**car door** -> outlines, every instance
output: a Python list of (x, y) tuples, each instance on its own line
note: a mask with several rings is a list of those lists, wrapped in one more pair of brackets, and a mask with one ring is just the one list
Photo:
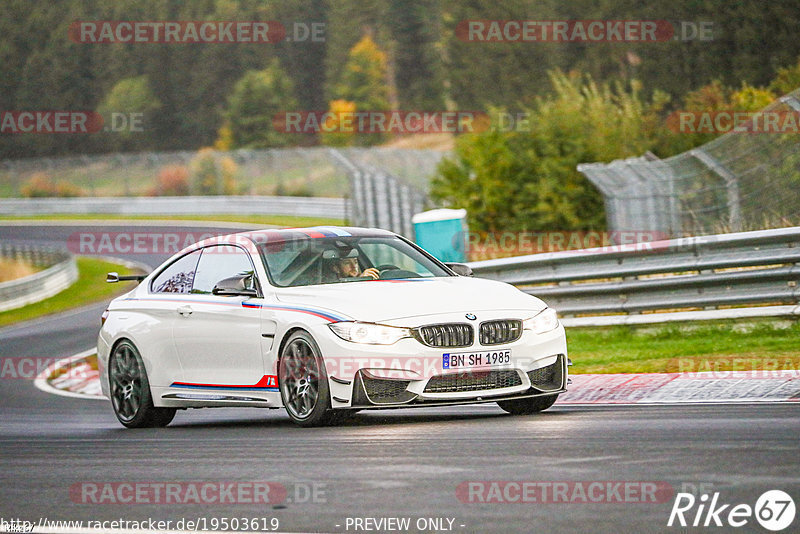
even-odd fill
[(164, 267), (151, 281), (148, 294), (138, 299), (134, 310), (146, 318), (139, 321), (133, 332), (142, 355), (148, 365), (148, 377), (152, 387), (167, 387), (175, 381), (183, 378), (183, 371), (173, 339), (173, 327), (179, 316), (178, 311), (191, 297), (192, 284), (201, 252), (197, 250), (180, 257)]
[(262, 355), (261, 321), (260, 317), (262, 298), (212, 295), (212, 291), (216, 283), (226, 278), (244, 274), (256, 275), (250, 255), (242, 248), (231, 245), (216, 245), (203, 248), (194, 278), (191, 292), (185, 304), (177, 309), (178, 317), (174, 323), (173, 336), (178, 356), (184, 371), (184, 380), (174, 386), (204, 389), (251, 389), (260, 384), (265, 373)]

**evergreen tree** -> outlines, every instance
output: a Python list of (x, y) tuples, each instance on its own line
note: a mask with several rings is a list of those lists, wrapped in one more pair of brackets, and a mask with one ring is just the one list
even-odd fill
[(440, 24), (439, 0), (392, 0), (389, 4), (387, 15), (387, 25), (390, 29), (392, 38), (391, 57), (393, 61), (394, 81), (396, 85), (400, 106), (405, 109), (426, 110), (440, 110), (443, 105), (443, 81), (441, 60), (436, 45), (439, 38)]
[(297, 105), (291, 81), (275, 59), (266, 69), (259, 71), (248, 71), (235, 85), (224, 114), (226, 125), (230, 130), (233, 148), (261, 148), (285, 146), (292, 144), (296, 137), (280, 130), (276, 125), (283, 113), (297, 110)]

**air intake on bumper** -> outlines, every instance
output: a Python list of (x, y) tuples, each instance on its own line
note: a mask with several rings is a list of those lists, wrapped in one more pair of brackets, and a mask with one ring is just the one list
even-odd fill
[(353, 393), (353, 405), (360, 405), (365, 404), (380, 405), (403, 404), (416, 398), (416, 394), (406, 390), (411, 381), (409, 380), (380, 378), (373, 376), (366, 371), (362, 370), (357, 373)]
[(435, 376), (430, 379), (424, 390), (425, 393), (440, 393), (467, 392), (496, 389), (518, 386), (523, 383), (516, 370), (497, 370), (495, 371), (480, 371), (466, 372)]
[(555, 362), (551, 365), (530, 371), (527, 374), (530, 380), (532, 387), (541, 391), (548, 391), (564, 389), (564, 379), (565, 357), (563, 354), (559, 354)]

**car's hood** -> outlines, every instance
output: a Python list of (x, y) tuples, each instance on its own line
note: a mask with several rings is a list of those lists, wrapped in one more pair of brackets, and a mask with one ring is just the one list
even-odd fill
[(528, 310), (535, 312), (544, 308), (545, 304), (540, 300), (504, 283), (485, 279), (461, 277), (441, 277), (443, 278), (387, 281), (381, 280), (290, 288), (278, 290), (277, 297), (282, 303), (324, 308), (362, 321), (385, 321), (417, 316), (460, 312), (464, 313), (491, 310)]

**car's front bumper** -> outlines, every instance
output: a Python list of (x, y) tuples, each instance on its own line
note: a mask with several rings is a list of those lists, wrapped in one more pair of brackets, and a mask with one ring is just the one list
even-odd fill
[[(360, 409), (367, 408), (392, 408), (418, 406), (434, 406), (490, 402), (512, 399), (555, 395), (565, 392), (568, 378), (567, 359), (564, 354), (558, 354), (552, 364), (524, 373), (518, 369), (472, 370), (436, 375), (428, 379), (419, 381), (383, 378), (376, 378), (364, 370), (357, 372), (351, 395), (350, 408)], [(516, 385), (508, 386), (504, 384), (513, 379)], [(442, 388), (454, 390), (442, 392)]]
[[(564, 392), (568, 381), (566, 340), (563, 326), (559, 325), (555, 330), (541, 334), (525, 331), (518, 341), (499, 346), (482, 346), (477, 343), (467, 348), (437, 348), (425, 346), (415, 339), (404, 339), (390, 346), (351, 343), (340, 339), (330, 332), (319, 332), (315, 336), (319, 343), (325, 362), (333, 408), (389, 408), (489, 402), (514, 398), (554, 395)], [(506, 364), (459, 369), (443, 369), (443, 356), (449, 352), (510, 351), (510, 361)]]

